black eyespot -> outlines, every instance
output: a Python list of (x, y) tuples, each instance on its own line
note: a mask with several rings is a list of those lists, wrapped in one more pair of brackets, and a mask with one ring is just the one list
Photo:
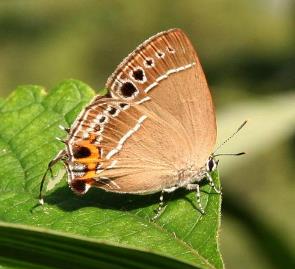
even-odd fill
[(97, 124), (98, 125), (94, 125), (96, 126), (92, 129), (97, 132), (100, 131), (101, 127), (101, 126)]
[(133, 76), (135, 80), (143, 81), (144, 77), (144, 73), (142, 69), (138, 69), (133, 71)]
[(147, 59), (145, 62), (147, 66), (152, 66), (153, 64), (153, 60), (151, 59)]
[(119, 106), (122, 107), (120, 108), (124, 110), (128, 105), (129, 104), (124, 103), (120, 103)]
[(161, 58), (165, 55), (161, 52), (159, 51), (158, 50), (157, 55), (160, 59)]
[(91, 152), (89, 148), (85, 147), (75, 146), (77, 147), (73, 147), (73, 154), (74, 158), (78, 159), (82, 158), (86, 158), (90, 156), (91, 154)]
[(114, 115), (117, 111), (117, 109), (113, 107), (111, 107), (108, 111), (108, 112), (110, 115)]
[(172, 53), (176, 51), (172, 48), (170, 47), (166, 48), (168, 49), (168, 52)]
[(123, 97), (128, 98), (133, 96), (137, 91), (136, 87), (130, 82), (125, 82), (121, 87), (121, 95), (122, 93)]
[(100, 123), (104, 123), (106, 119), (106, 117), (105, 116), (101, 116), (99, 120)]
[(82, 180), (75, 180), (70, 183), (71, 187), (75, 192), (83, 194), (86, 190), (86, 185), (84, 181)]

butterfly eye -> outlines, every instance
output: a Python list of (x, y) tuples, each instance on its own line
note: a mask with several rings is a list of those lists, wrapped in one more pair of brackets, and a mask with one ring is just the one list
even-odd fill
[(213, 158), (210, 158), (207, 163), (207, 166), (206, 167), (208, 172), (211, 172), (215, 170), (217, 166), (217, 164)]

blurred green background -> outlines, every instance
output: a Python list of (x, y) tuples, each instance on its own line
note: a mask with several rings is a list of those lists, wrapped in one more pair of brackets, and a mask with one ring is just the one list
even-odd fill
[(224, 197), (221, 233), (221, 246), (226, 268), (294, 268), (295, 238), (294, 202), (295, 116), (294, 72), (295, 68), (295, 2), (291, 0), (276, 0), (238, 1), (232, 0), (186, 1), (141, 1), (135, 0), (123, 1), (65, 1), (36, 1), (32, 0), (20, 1), (1, 0), (0, 5), (0, 98), (4, 98), (19, 84), (39, 84), (49, 89), (64, 79), (73, 78), (81, 80), (96, 89), (102, 88), (107, 78), (119, 62), (141, 42), (157, 32), (176, 27), (182, 28), (189, 36), (196, 48), (208, 79), (217, 109), (219, 143), (234, 131), (243, 120), (250, 119), (249, 124), (227, 145), (219, 151), (226, 152), (246, 151), (248, 155), (241, 157), (223, 157), (220, 166)]

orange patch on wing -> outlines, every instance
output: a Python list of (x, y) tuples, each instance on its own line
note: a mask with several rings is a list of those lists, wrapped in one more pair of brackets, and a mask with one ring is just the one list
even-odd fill
[[(90, 170), (95, 169), (101, 158), (101, 154), (100, 147), (92, 143), (95, 139), (95, 137), (92, 133), (89, 138), (90, 139), (77, 141), (72, 147), (74, 158), (80, 163), (84, 164), (88, 164), (89, 171)], [(94, 164), (95, 166), (96, 167), (92, 168)]]

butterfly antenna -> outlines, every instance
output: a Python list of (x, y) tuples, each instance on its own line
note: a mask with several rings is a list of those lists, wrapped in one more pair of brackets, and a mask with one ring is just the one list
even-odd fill
[(243, 152), (235, 154), (236, 153), (232, 154), (231, 153), (229, 154), (215, 154), (220, 148), (230, 140), (245, 126), (248, 121), (249, 120), (245, 120), (233, 134), (226, 139), (223, 143), (219, 145), (215, 151), (214, 151), (212, 155), (215, 156), (226, 155), (237, 156), (245, 154), (245, 152)]
[(240, 152), (238, 153), (227, 153), (215, 154), (211, 155), (214, 157), (219, 156), (238, 156), (246, 154), (245, 152)]

